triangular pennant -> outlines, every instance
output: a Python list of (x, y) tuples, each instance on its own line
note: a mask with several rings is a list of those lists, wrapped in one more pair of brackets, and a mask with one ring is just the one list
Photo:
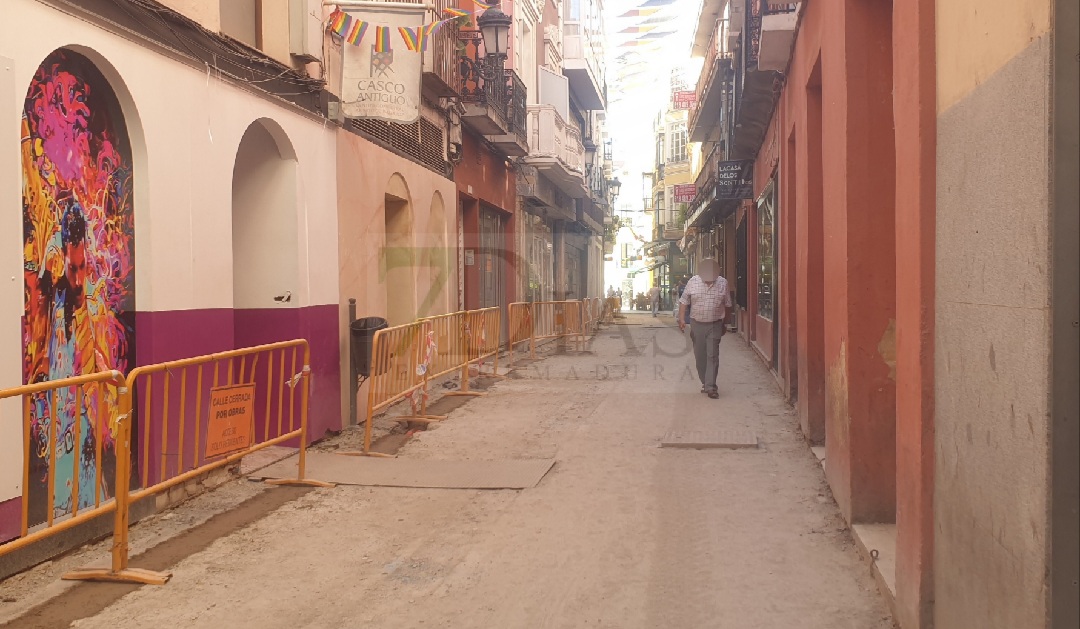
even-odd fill
[(474, 4), (484, 10), (490, 9), (499, 5), (499, 2), (497, 1), (493, 3), (486, 3), (479, 0), (474, 0)]
[(445, 14), (453, 16), (455, 18), (461, 17), (465, 17), (471, 15), (471, 13), (457, 8), (449, 7), (442, 10)]

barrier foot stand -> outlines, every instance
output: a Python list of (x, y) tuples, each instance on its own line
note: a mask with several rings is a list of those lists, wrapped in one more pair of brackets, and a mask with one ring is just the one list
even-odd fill
[(84, 568), (71, 571), (62, 575), (62, 580), (74, 580), (145, 584), (146, 585), (164, 585), (172, 576), (172, 572), (161, 572), (136, 568), (128, 568), (115, 572), (109, 568)]
[(343, 452), (335, 452), (334, 454), (345, 456), (364, 456), (376, 458), (398, 458), (394, 455), (385, 453), (375, 452), (349, 451), (345, 451)]
[(328, 482), (311, 479), (266, 479), (264, 482), (270, 485), (281, 486), (301, 486), (327, 488), (334, 488), (337, 484)]
[(487, 395), (485, 392), (471, 391), (453, 391), (443, 394), (446, 396), (464, 396), (479, 397)]
[(398, 422), (405, 423), (403, 422), (430, 423), (435, 423), (447, 419), (447, 415), (412, 415), (408, 416), (400, 416), (393, 418)]

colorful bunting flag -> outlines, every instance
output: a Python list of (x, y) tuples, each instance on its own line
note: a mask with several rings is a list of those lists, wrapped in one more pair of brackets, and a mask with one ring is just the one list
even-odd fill
[(617, 17), (623, 18), (628, 17), (643, 17), (651, 15), (659, 11), (659, 8), (648, 8), (644, 9), (635, 9), (627, 11)]
[(448, 7), (443, 10), (445, 14), (453, 16), (455, 18), (468, 16), (472, 13), (463, 10), (451, 7)]
[(350, 44), (356, 46), (360, 45), (368, 27), (368, 23), (365, 21), (356, 19), (352, 19), (352, 25), (344, 39)]
[(374, 51), (377, 53), (383, 53), (391, 50), (390, 39), (390, 26), (377, 26), (375, 30), (375, 46)]
[(345, 37), (348, 31), (351, 22), (353, 18), (347, 14), (337, 9), (329, 18), (329, 22), (332, 32), (342, 37)]
[(478, 0), (474, 0), (474, 4), (484, 10), (490, 9), (499, 5), (498, 1), (489, 4)]
[(437, 34), (442, 28), (446, 24), (454, 21), (457, 18), (450, 18), (448, 19), (441, 20), (430, 25), (432, 35)]
[(646, 33), (657, 27), (655, 26), (630, 26), (618, 32), (621, 33)]
[(415, 52), (419, 51), (420, 40), (422, 36), (421, 31), (422, 27), (415, 29), (404, 27), (399, 27), (398, 30), (408, 50)]

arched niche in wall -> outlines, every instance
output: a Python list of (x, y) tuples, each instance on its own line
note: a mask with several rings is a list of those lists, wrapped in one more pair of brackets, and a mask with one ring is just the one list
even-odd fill
[[(27, 87), (20, 124), (23, 245), (22, 377), (26, 384), (109, 370), (126, 372), (135, 367), (135, 202), (142, 197), (135, 190), (145, 155), (141, 129), (131, 98), (117, 72), (98, 53), (83, 47), (56, 49), (41, 62)], [(115, 399), (92, 385), (83, 388), (83, 412), (75, 413), (75, 390), (65, 389), (30, 400), (30, 483), (22, 489), (28, 498), (27, 522), (31, 526), (46, 520), (50, 507), (55, 518), (114, 496), (115, 453), (108, 418), (115, 415)], [(53, 492), (48, 487), (50, 466), (54, 475)]]
[(294, 338), (299, 330), (296, 309), (300, 304), (300, 285), (298, 227), (298, 165), (295, 152), (287, 135), (275, 121), (264, 118), (255, 121), (247, 128), (237, 149), (232, 182), (232, 223), (234, 342), (237, 347)]
[(426, 271), (429, 280), (421, 292), (422, 300), (419, 311), (421, 316), (442, 313), (442, 307), (445, 302), (445, 290), (449, 282), (450, 260), (447, 244), (447, 229), (445, 204), (441, 193), (437, 191), (432, 196), (425, 235), (426, 241), (423, 248), (422, 265)]
[(385, 245), (380, 259), (383, 266), (382, 279), (386, 290), (387, 318), (390, 325), (400, 325), (413, 321), (417, 315), (416, 302), (417, 283), (416, 264), (414, 257), (415, 245), (413, 241), (414, 221), (411, 197), (406, 180), (396, 172), (388, 181), (384, 195), (384, 207)]

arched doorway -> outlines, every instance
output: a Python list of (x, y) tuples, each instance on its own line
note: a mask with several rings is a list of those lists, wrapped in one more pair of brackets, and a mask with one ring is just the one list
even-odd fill
[(398, 174), (394, 174), (388, 183), (384, 198), (385, 245), (382, 260), (385, 265), (384, 284), (386, 288), (387, 320), (391, 326), (412, 322), (416, 316), (416, 282), (413, 259), (414, 245), (412, 241), (413, 227), (413, 217), (411, 199), (405, 180)]
[(300, 280), (298, 230), (298, 165), (292, 146), (283, 130), (273, 120), (261, 119), (250, 124), (241, 140), (234, 165), (232, 191), (234, 347), (242, 347), (295, 338), (299, 335)]
[[(57, 49), (41, 62), (27, 90), (20, 127), (23, 193), (24, 309), (22, 325), (24, 383), (40, 382), (108, 370), (126, 372), (135, 366), (135, 275), (134, 172), (132, 148), (124, 113), (112, 85), (89, 57), (70, 49)], [(66, 388), (54, 398), (44, 395), (31, 402), (29, 484), (22, 490), (28, 494), (30, 526), (46, 519), (49, 502), (48, 469), (54, 467), (54, 517), (113, 497), (116, 457), (107, 424), (113, 397), (100, 401), (98, 388), (86, 387), (82, 409), (76, 409), (75, 391)], [(50, 446), (49, 423), (54, 417), (58, 427), (55, 447)]]

